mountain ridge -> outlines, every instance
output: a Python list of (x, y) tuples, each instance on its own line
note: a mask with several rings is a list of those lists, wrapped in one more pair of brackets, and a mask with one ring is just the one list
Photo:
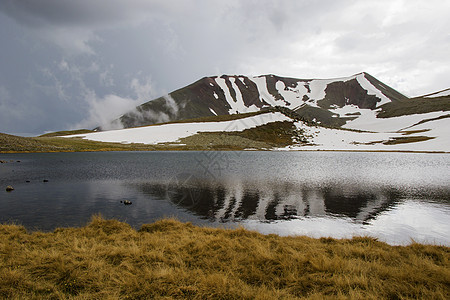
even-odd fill
[[(146, 102), (127, 112), (109, 124), (98, 127), (97, 129), (104, 130), (136, 127), (173, 121), (260, 111), (265, 108), (278, 106), (289, 108), (305, 119), (329, 126), (344, 126), (351, 117), (338, 115), (333, 110), (347, 106), (355, 106), (362, 110), (369, 109), (378, 113), (383, 111), (382, 118), (390, 108), (389, 103), (398, 103), (394, 107), (398, 110), (398, 106), (408, 106), (408, 100), (418, 98), (427, 100), (426, 96), (410, 98), (380, 81), (366, 72), (361, 72), (351, 76), (326, 79), (301, 79), (289, 77), (283, 77), (272, 74), (255, 76), (235, 75), (207, 76), (174, 91), (164, 96)], [(447, 109), (449, 102), (445, 96), (441, 104), (438, 108), (435, 103), (429, 108), (421, 110), (428, 112), (442, 108)], [(421, 106), (428, 105), (423, 100)], [(410, 108), (408, 113), (415, 113)], [(357, 118), (356, 113), (352, 118)]]
[(347, 77), (328, 79), (298, 79), (270, 74), (257, 76), (229, 75), (204, 77), (189, 85), (174, 91), (167, 95), (145, 103), (126, 113), (115, 121), (120, 129), (68, 136), (103, 142), (124, 143), (138, 143), (168, 147), (209, 150), (268, 150), (272, 149), (287, 150), (339, 150), (362, 151), (405, 151), (450, 152), (450, 131), (450, 97), (446, 90), (419, 97), (409, 98), (367, 73), (363, 72)]
[[(124, 114), (113, 122), (108, 130), (59, 132), (33, 140), (4, 135), (7, 146), (3, 151), (52, 151), (133, 150), (298, 150), (385, 151), (450, 152), (450, 88), (422, 96), (410, 98), (390, 87), (367, 73), (363, 72), (351, 76), (329, 79), (298, 79), (270, 74), (257, 76), (229, 75), (204, 77), (189, 85), (174, 91), (169, 94), (147, 102)], [(68, 139), (57, 137), (64, 135)]]

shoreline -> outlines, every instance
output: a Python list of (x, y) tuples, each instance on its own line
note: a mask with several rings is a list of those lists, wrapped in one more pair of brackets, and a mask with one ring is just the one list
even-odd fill
[(264, 152), (270, 152), (268, 151), (277, 152), (339, 152), (382, 153), (410, 153), (433, 154), (450, 154), (450, 151), (436, 151), (402, 150), (352, 150), (338, 149), (334, 150), (330, 149), (286, 149), (244, 149), (240, 150), (232, 149), (169, 149), (141, 149), (143, 150), (135, 149), (130, 150), (118, 149), (88, 150), (73, 150), (51, 151), (0, 151), (0, 155), (3, 154), (10, 154), (43, 153), (71, 153), (94, 152), (203, 152), (201, 151), (211, 152), (215, 151), (222, 152), (241, 151)]

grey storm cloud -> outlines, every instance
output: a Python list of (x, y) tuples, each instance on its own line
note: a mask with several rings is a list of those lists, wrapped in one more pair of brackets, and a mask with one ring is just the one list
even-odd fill
[(73, 0), (41, 0), (37, 1), (33, 0), (5, 0), (1, 6), (2, 10), (7, 14), (15, 18), (19, 21), (29, 26), (50, 26), (105, 26), (128, 20), (135, 19), (137, 16), (160, 11), (170, 11), (171, 6), (165, 1), (127, 0), (129, 1), (115, 0), (99, 0), (95, 1), (83, 0), (71, 1)]
[(21, 133), (38, 133), (75, 127), (95, 127), (137, 105), (170, 92), (207, 75), (238, 74), (256, 75), (270, 73), (301, 78), (322, 78), (344, 76), (366, 71), (405, 94), (412, 96), (449, 88), (450, 59), (447, 53), (450, 48), (449, 21), (450, 1), (428, 0), (370, 0), (366, 1), (346, 0), (337, 1), (327, 0), (183, 0), (177, 1), (155, 0), (2, 0), (0, 4), (0, 40), (2, 44), (0, 59), (0, 132)]

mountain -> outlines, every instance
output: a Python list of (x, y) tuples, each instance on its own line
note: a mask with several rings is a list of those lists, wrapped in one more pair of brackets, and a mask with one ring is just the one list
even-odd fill
[(343, 126), (347, 120), (355, 118), (355, 115), (338, 116), (331, 110), (352, 104), (361, 109), (375, 110), (388, 103), (408, 100), (408, 98), (365, 72), (348, 77), (331, 79), (301, 79), (282, 77), (274, 75), (265, 75), (252, 77), (223, 75), (221, 76), (205, 77), (192, 84), (177, 90), (165, 96), (147, 102), (126, 113), (109, 125), (101, 127), (102, 129), (117, 128), (127, 128), (180, 120), (219, 115), (226, 115), (258, 111), (265, 108), (278, 106), (288, 108), (307, 120), (314, 121), (324, 125), (335, 126)]
[[(349, 77), (330, 79), (299, 79), (268, 75), (251, 77), (223, 75), (203, 78), (192, 84), (157, 99), (147, 102), (124, 114), (110, 124), (91, 132), (59, 132), (34, 140), (19, 140), (15, 137), (5, 135), (4, 144), (10, 145), (0, 151), (43, 151), (48, 148), (52, 151), (77, 151), (101, 149), (126, 150), (266, 150), (328, 150), (450, 152), (450, 89), (412, 98), (407, 97), (366, 73), (360, 73)], [(54, 135), (73, 139), (67, 141)]]
[(104, 130), (113, 127), (121, 129), (67, 136), (102, 142), (147, 144), (177, 150), (234, 150), (257, 149), (391, 151), (450, 152), (450, 89), (412, 98), (407, 97), (366, 73), (360, 73), (349, 77), (330, 79), (299, 79), (268, 75), (252, 77), (223, 75), (219, 77), (205, 77), (192, 84), (157, 99), (147, 102), (124, 114), (108, 126), (100, 128)]

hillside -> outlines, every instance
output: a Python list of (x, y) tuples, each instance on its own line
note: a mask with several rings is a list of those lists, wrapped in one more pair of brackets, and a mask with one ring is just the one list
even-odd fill
[[(409, 115), (385, 119), (376, 118), (371, 110), (362, 110), (359, 120), (354, 120), (348, 123), (349, 128), (329, 127), (305, 120), (293, 111), (286, 108), (278, 107), (264, 113), (243, 115), (240, 119), (202, 122), (194, 120), (190, 121), (170, 123), (117, 130), (66, 136), (66, 138), (81, 138), (99, 142), (122, 143), (139, 143), (157, 146), (163, 146), (175, 149), (226, 150), (320, 150), (387, 151), (450, 152), (449, 128), (450, 122), (450, 115), (442, 112), (436, 112), (419, 115)], [(364, 127), (364, 131), (357, 129)]]
[(220, 115), (226, 115), (258, 111), (262, 109), (276, 106), (289, 108), (304, 118), (330, 125), (342, 126), (349, 118), (345, 116), (330, 120), (333, 113), (329, 110), (349, 105), (354, 105), (361, 109), (367, 109), (374, 110), (387, 103), (409, 100), (407, 97), (379, 81), (367, 73), (361, 73), (349, 77), (330, 79), (299, 79), (282, 77), (274, 75), (266, 75), (250, 77), (246, 76), (232, 76), (226, 75), (209, 77), (205, 77), (192, 84), (177, 90), (165, 96), (147, 102), (126, 113), (102, 129), (122, 127), (126, 128), (161, 123), (170, 121)]
[[(412, 98), (407, 97), (366, 73), (360, 73), (349, 77), (330, 79), (298, 79), (267, 75), (253, 77), (237, 76), (205, 77), (186, 87), (177, 90), (165, 96), (148, 102), (126, 113), (105, 127), (90, 131), (57, 132), (34, 138), (4, 137), (0, 152), (15, 151), (89, 151), (112, 150), (241, 150), (249, 149), (271, 150), (326, 150), (450, 152), (450, 89)], [(104, 131), (109, 127), (125, 129)]]
[[(348, 77), (329, 79), (301, 79), (281, 77), (276, 75), (248, 76), (219, 76), (205, 77), (192, 84), (177, 90), (163, 97), (149, 101), (124, 114), (109, 125), (98, 129), (117, 128), (125, 127), (125, 131), (117, 131), (76, 136), (98, 141), (134, 143), (183, 145), (191, 147), (198, 147), (226, 149), (247, 148), (266, 149), (283, 148), (301, 150), (422, 151), (431, 151), (450, 152), (449, 137), (450, 89), (445, 90), (418, 97), (409, 98), (365, 72)], [(245, 120), (245, 116), (258, 113), (263, 115), (269, 111), (277, 111), (284, 114), (288, 120), (297, 130), (291, 137), (292, 143), (268, 142), (266, 133), (263, 145), (256, 136), (269, 127), (266, 122), (263, 128), (243, 127), (237, 130), (204, 124), (204, 120), (218, 122), (235, 119)], [(133, 130), (132, 128), (155, 124), (160, 127)], [(191, 124), (182, 126), (168, 125), (166, 124), (182, 122)], [(246, 139), (242, 140), (242, 134), (235, 133), (246, 129)], [(256, 127), (263, 125), (258, 123)], [(170, 132), (164, 132), (170, 128)], [(271, 137), (278, 140), (276, 136)]]
[[(86, 130), (66, 132), (59, 132), (48, 134), (38, 137), (22, 137), (0, 133), (0, 153), (17, 152), (63, 152), (86, 151), (135, 151), (198, 150), (212, 149), (219, 150), (243, 150), (250, 148), (263, 150), (292, 145), (292, 137), (297, 131), (290, 118), (274, 111), (261, 112), (186, 120), (179, 121), (163, 124), (123, 130), (92, 133)], [(205, 130), (216, 131), (216, 135), (204, 132), (197, 134), (196, 133)], [(81, 138), (93, 135), (91, 139)], [(181, 137), (182, 141), (178, 141)]]

